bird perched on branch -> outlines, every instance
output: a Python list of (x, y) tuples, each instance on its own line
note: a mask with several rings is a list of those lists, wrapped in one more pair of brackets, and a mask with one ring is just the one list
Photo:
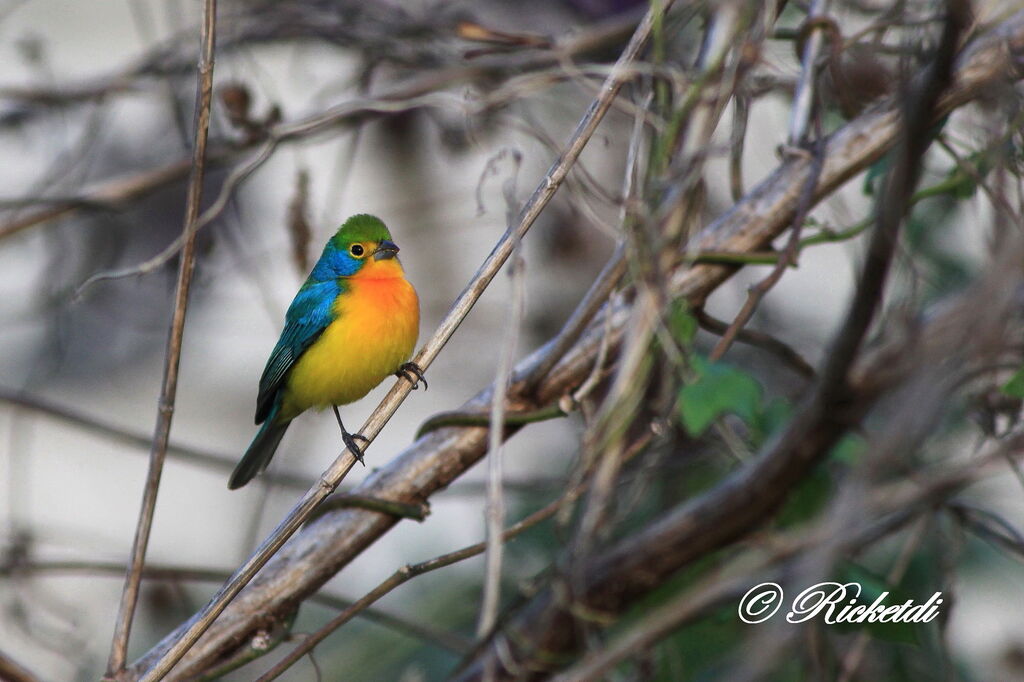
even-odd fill
[(366, 439), (346, 431), (336, 406), (356, 402), (391, 374), (409, 379), (415, 389), (423, 377), (421, 368), (409, 361), (418, 337), (419, 307), (416, 291), (406, 277), (397, 255), (399, 250), (382, 220), (369, 215), (356, 215), (348, 219), (332, 237), (288, 309), (283, 332), (271, 354), (260, 380), (255, 422), (263, 425), (229, 479), (230, 490), (243, 486), (267, 466), (292, 419), (308, 409), (332, 406), (346, 447), (362, 462), (362, 451), (355, 439)]

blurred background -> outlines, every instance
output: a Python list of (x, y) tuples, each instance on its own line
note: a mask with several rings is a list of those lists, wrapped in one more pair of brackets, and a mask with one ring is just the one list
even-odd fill
[[(366, 110), (282, 144), (231, 192), (222, 211), (201, 231), (168, 458), (147, 563), (182, 572), (171, 579), (145, 581), (128, 657), (134, 659), (199, 608), (332, 460), (342, 446), (331, 413), (308, 413), (295, 422), (266, 476), (240, 491), (227, 491), (226, 477), (252, 437), (257, 383), (290, 301), (328, 237), (352, 213), (378, 214), (390, 227), (421, 299), (421, 342), (434, 329), (556, 156), (647, 4), (628, 0), (443, 1), (253, 0), (220, 3), (214, 103), (204, 207), (213, 205), (233, 170), (259, 153), (268, 129), (391, 92), (432, 95), (389, 110)], [(105, 663), (147, 467), (178, 263), (174, 255), (140, 273), (132, 269), (161, 253), (180, 233), (184, 214), (201, 3), (191, 0), (129, 0), (89, 3), (49, 0), (0, 0), (0, 650), (47, 680), (96, 680)], [(527, 295), (516, 355), (521, 358), (555, 335), (612, 251), (620, 236), (622, 181), (635, 110), (624, 103), (612, 109), (565, 186), (523, 243)], [(480, 557), (405, 584), (316, 650), (316, 666), (306, 658), (287, 679), (442, 680), (471, 644), (484, 570)], [(955, 605), (946, 627), (955, 668), (968, 679), (1009, 679), (1024, 666), (1024, 617), (1020, 559), (974, 537), (960, 537)], [(403, 564), (424, 560), (484, 538), (484, 468), (480, 465), (433, 499), (425, 522), (404, 521), (347, 567), (301, 610), (293, 632), (310, 632)], [(417, 426), (437, 411), (454, 409), (491, 382), (510, 319), (510, 278), (501, 273), (427, 373), (430, 391), (413, 393), (342, 486), (347, 489), (413, 441)], [(861, 238), (818, 246), (770, 292), (750, 326), (782, 337), (815, 366), (846, 305), (864, 247)], [(922, 208), (921, 232), (912, 232), (896, 298), (926, 302), (964, 285), (983, 265), (991, 207), (977, 192)], [(577, 416), (534, 425), (511, 439), (504, 454), (510, 522), (556, 497), (574, 465), (584, 423)], [(766, 41), (757, 66), (770, 82), (751, 106), (740, 176), (749, 189), (778, 164), (799, 66), (791, 37)], [(618, 679), (712, 679), (697, 650), (741, 641), (732, 621), (725, 635), (712, 623), (667, 645), (652, 675), (625, 673)], [(565, 534), (553, 524), (540, 526), (509, 545), (503, 576), (507, 594), (514, 594), (558, 556)], [(872, 200), (861, 175), (813, 212), (820, 225), (850, 226), (866, 215)], [(757, 351), (739, 346), (729, 355), (776, 396), (793, 396), (803, 384)], [(731, 206), (728, 154), (714, 146), (705, 171), (705, 222)], [(1022, 520), (1021, 486), (1009, 472), (969, 492), (1005, 518)], [(707, 312), (731, 321), (752, 285), (772, 268), (750, 265), (713, 294)], [(679, 19), (668, 50), (683, 64), (693, 64), (701, 42), (701, 22)], [(836, 2), (847, 35), (876, 19), (888, 3)], [(534, 66), (532, 50), (570, 39), (591, 41), (569, 63)], [(349, 426), (361, 424), (391, 385), (390, 381), (341, 413)], [(942, 444), (948, 452), (972, 447), (976, 437), (966, 416)], [(969, 112), (954, 121), (956, 138), (967, 147), (983, 138)], [(925, 547), (912, 561), (910, 577), (923, 583), (939, 549)], [(777, 25), (793, 30), (807, 13), (801, 3), (789, 3)], [(938, 156), (923, 182), (940, 182), (955, 164)], [(713, 140), (728, 146), (732, 104)], [(653, 490), (652, 509), (670, 506), (673, 492)], [(908, 14), (934, 12), (933, 2), (909, 2)], [(701, 332), (696, 346), (707, 349), (715, 339)], [(85, 282), (98, 273), (118, 273), (116, 278)], [(843, 124), (835, 111), (826, 126)]]

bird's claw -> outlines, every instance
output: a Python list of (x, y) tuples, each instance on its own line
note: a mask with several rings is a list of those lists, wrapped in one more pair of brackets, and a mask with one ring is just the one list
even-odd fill
[(342, 435), (344, 444), (354, 456), (358, 462), (365, 467), (365, 463), (363, 457), (363, 450), (356, 442), (357, 439), (368, 443), (369, 439), (364, 436), (357, 434), (352, 434), (343, 431)]
[(424, 390), (428, 390), (428, 384), (424, 376), (424, 372), (415, 362), (405, 362), (395, 373), (395, 375), (405, 379), (412, 383), (412, 390), (416, 390), (422, 381)]

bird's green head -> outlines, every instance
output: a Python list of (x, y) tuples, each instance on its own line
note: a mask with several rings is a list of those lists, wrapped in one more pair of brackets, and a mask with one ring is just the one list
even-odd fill
[(313, 279), (320, 281), (342, 277), (361, 277), (384, 278), (404, 275), (397, 255), (399, 250), (386, 226), (379, 218), (365, 214), (359, 214), (348, 219), (328, 242), (311, 275)]

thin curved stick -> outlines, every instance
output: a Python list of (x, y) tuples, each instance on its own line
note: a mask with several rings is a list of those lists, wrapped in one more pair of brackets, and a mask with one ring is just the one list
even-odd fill
[(199, 60), (195, 109), (195, 134), (191, 174), (186, 205), (186, 216), (183, 231), (184, 241), (175, 296), (175, 304), (167, 346), (166, 359), (157, 419), (146, 482), (130, 558), (128, 571), (116, 621), (107, 670), (107, 677), (120, 677), (124, 670), (129, 636), (139, 594), (146, 551), (153, 521), (163, 465), (166, 457), (174, 408), (186, 310), (195, 261), (195, 236), (199, 218), (212, 99), (216, 16), (216, 0), (205, 0), (203, 21), (201, 29), (201, 55)]
[(280, 141), (279, 137), (273, 136), (267, 140), (255, 155), (246, 163), (236, 167), (225, 181), (216, 200), (198, 219), (190, 232), (181, 234), (169, 245), (155, 256), (137, 265), (121, 269), (102, 271), (89, 277), (75, 291), (74, 298), (78, 299), (94, 284), (103, 281), (148, 274), (159, 268), (169, 261), (182, 250), (187, 240), (195, 239), (195, 233), (215, 220), (224, 210), (237, 187), (262, 165), (270, 156)]

